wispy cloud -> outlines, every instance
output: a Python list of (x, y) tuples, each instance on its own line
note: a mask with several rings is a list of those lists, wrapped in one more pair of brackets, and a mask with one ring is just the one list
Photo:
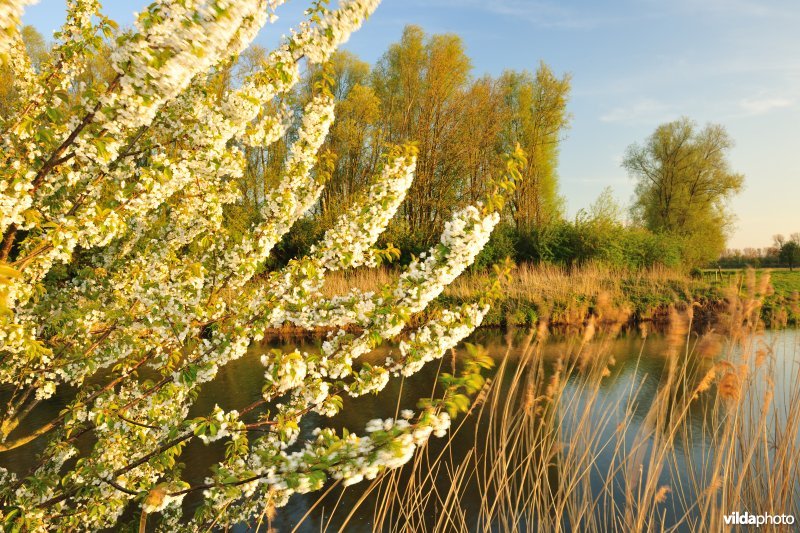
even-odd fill
[(787, 10), (784, 9), (779, 5), (783, 2), (767, 2), (752, 0), (675, 0), (672, 5), (676, 8), (697, 13), (703, 13), (755, 17), (763, 17), (782, 16), (787, 14)]
[(645, 122), (659, 122), (666, 119), (673, 114), (673, 108), (669, 105), (660, 101), (648, 98), (642, 98), (632, 103), (614, 108), (600, 116), (600, 120), (604, 122), (638, 123)]
[(742, 111), (749, 115), (762, 115), (778, 109), (782, 109), (794, 107), (796, 103), (794, 99), (782, 97), (761, 97), (759, 98), (744, 98), (739, 101), (739, 106)]
[(426, 6), (443, 6), (455, 8), (465, 8), (479, 10), (496, 15), (523, 20), (543, 28), (582, 29), (588, 29), (611, 24), (615, 24), (632, 19), (630, 15), (621, 16), (609, 15), (607, 11), (593, 12), (587, 9), (576, 9), (557, 2), (542, 0), (417, 0), (417, 3)]
[(656, 9), (665, 13), (685, 13), (697, 15), (744, 17), (754, 17), (765, 18), (784, 17), (797, 18), (796, 0), (772, 0), (768, 2), (760, 0), (673, 0), (669, 3), (662, 0), (640, 0), (640, 4), (646, 6), (650, 9)]

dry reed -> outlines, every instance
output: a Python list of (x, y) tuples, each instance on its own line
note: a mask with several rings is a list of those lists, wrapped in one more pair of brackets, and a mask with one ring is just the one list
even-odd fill
[[(763, 281), (750, 274), (745, 281), (748, 290), (744, 297), (729, 295), (728, 304), (711, 331), (697, 339), (691, 331), (691, 309), (673, 310), (664, 348), (669, 356), (651, 399), (642, 394), (643, 380), (631, 380), (622, 396), (609, 399), (601, 394), (601, 382), (614, 378), (610, 341), (620, 332), (614, 325), (602, 325), (601, 317), (623, 318), (626, 311), (613, 311), (611, 302), (601, 299), (606, 307), (552, 360), (545, 357), (546, 325), (526, 336), (519, 356), (513, 359), (510, 341), (494, 376), (481, 391), (468, 416), (453, 430), (444, 446), (423, 448), (404, 469), (386, 473), (367, 488), (375, 497), (372, 529), (391, 531), (634, 531), (667, 530), (717, 531), (723, 528), (723, 515), (736, 511), (800, 514), (800, 374), (781, 391), (783, 409), (775, 409), (775, 378), (781, 371), (754, 315), (768, 289)], [(473, 443), (467, 453), (456, 453), (453, 443), (457, 437)], [(557, 290), (558, 271), (550, 272)]]

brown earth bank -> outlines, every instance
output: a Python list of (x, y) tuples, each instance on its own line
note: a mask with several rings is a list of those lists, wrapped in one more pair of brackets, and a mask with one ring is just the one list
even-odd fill
[[(659, 328), (667, 324), (673, 311), (691, 310), (693, 328), (706, 329), (713, 326), (717, 317), (726, 313), (732, 302), (742, 300), (760, 308), (760, 314), (764, 327), (775, 328), (800, 325), (800, 272), (741, 270), (724, 277), (694, 276), (666, 269), (630, 270), (616, 269), (594, 264), (579, 268), (521, 265), (515, 270), (500, 299), (495, 302), (483, 323), (482, 327), (531, 326), (545, 319), (551, 327), (567, 327), (584, 325), (591, 321), (598, 323), (619, 323), (626, 327), (649, 324)], [(415, 327), (446, 309), (477, 299), (490, 280), (489, 272), (471, 271), (464, 274), (450, 286), (423, 312), (412, 317), (408, 327)], [(327, 297), (345, 293), (352, 288), (376, 292), (399, 276), (399, 270), (385, 269), (356, 271), (347, 275), (333, 275), (326, 282), (324, 292)], [(269, 331), (268, 337), (290, 338), (309, 335), (309, 331), (288, 325)], [(321, 329), (310, 333), (316, 336), (325, 335), (329, 330)]]

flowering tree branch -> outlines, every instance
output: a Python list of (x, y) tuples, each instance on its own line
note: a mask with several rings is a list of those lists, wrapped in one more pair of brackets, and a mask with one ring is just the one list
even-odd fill
[[(297, 118), (275, 109), (274, 101), (295, 88), (303, 65), (323, 64), (377, 6), (378, 0), (343, 0), (335, 10), (315, 1), (302, 24), (240, 84), (217, 95), (210, 89), (208, 73), (236, 57), (273, 17), (282, 0), (156, 0), (137, 16), (133, 30), (120, 32), (95, 0), (68, 0), (66, 21), (49, 58), (35, 70), (22, 45), (18, 28), (24, 1), (0, 1), (0, 60), (13, 71), (17, 98), (0, 129), (0, 382), (11, 390), (0, 418), (0, 454), (43, 441), (40, 461), (21, 477), (0, 468), (0, 522), (22, 530), (112, 528), (131, 504), (141, 508), (141, 525), (156, 519), (164, 530), (209, 528), (214, 524), (235, 524), (336, 478), (348, 485), (403, 464), (432, 435), (441, 435), (481, 382), (480, 369), (489, 363), (476, 355), (461, 377), (448, 377), (443, 398), (430, 398), (397, 420), (372, 420), (363, 435), (320, 429), (302, 440), (299, 423), (311, 412), (333, 417), (342, 407), (342, 397), (382, 391), (391, 376), (411, 375), (458, 344), (480, 325), (491, 303), (491, 294), (427, 321), (399, 341), (399, 356), (372, 366), (359, 359), (382, 343), (394, 339), (471, 263), (486, 243), (525, 160), (519, 152), (510, 157), (507, 172), (481, 203), (461, 209), (446, 223), (439, 242), (378, 293), (350, 293), (325, 300), (321, 291), (328, 273), (375, 265), (393, 252), (374, 248), (411, 186), (418, 152), (413, 144), (386, 147), (379, 170), (363, 194), (308, 253), (258, 279), (275, 246), (319, 200), (327, 175), (320, 149), (334, 120), (334, 98), (324, 76)], [(188, 417), (202, 386), (270, 329), (289, 323), (306, 328), (333, 327), (319, 353), (273, 351), (262, 355), (264, 383), (261, 399), (239, 409)], [(237, 185), (245, 170), (243, 147), (267, 147), (284, 137), (292, 124), (298, 125), (280, 178), (246, 232), (231, 231), (225, 224), (225, 210), (243, 200)], [(203, 483), (191, 485), (182, 479), (178, 461), (187, 443), (225, 440), (227, 453)], [(26, 423), (38, 405), (68, 387), (76, 390), (61, 413), (34, 429)], [(82, 75), (105, 52), (113, 72), (105, 79), (86, 84)], [(182, 517), (181, 501), (186, 494), (203, 491), (203, 503), (194, 517)]]

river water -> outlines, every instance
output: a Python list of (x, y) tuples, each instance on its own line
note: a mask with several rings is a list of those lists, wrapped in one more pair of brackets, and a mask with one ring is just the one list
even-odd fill
[[(587, 390), (579, 372), (567, 378), (564, 394), (570, 401), (562, 403), (571, 411), (562, 414), (566, 438), (576, 418), (573, 413), (586, 409), (597, 410), (598, 439), (611, 439), (616, 428), (624, 422), (632, 440), (639, 430), (668, 368), (667, 337), (652, 332), (645, 341), (637, 330), (633, 330), (615, 337), (597, 340), (615, 364), (609, 366), (609, 375), (603, 378), (596, 399), (588, 404), (582, 396)], [(344, 427), (360, 434), (369, 419), (395, 416), (398, 409), (413, 408), (419, 398), (431, 396), (438, 372), (450, 372), (465, 352), (460, 348), (454, 357), (448, 356), (439, 363), (431, 363), (415, 376), (404, 380), (393, 379), (381, 394), (346, 400), (342, 412), (333, 419), (326, 419), (312, 413), (303, 419), (301, 429), (308, 434), (317, 426)], [(265, 349), (298, 347), (307, 351), (319, 350), (320, 340), (293, 341), (274, 339), (254, 344), (247, 356), (222, 368), (215, 380), (204, 387), (189, 416), (207, 415), (218, 404), (223, 410), (240, 409), (258, 399), (263, 385), (263, 368), (258, 360)], [(326, 528), (338, 529), (362, 495), (368, 481), (341, 490), (337, 487), (317, 505), (319, 494), (294, 495), (286, 507), (279, 509), (272, 526), (279, 531), (319, 531)], [(782, 413), (786, 413), (791, 393), (796, 387), (800, 357), (800, 332), (791, 330), (765, 332), (760, 343), (767, 348), (775, 369), (774, 407), (778, 422)], [(469, 341), (483, 345), (496, 360), (507, 357), (506, 374), (512, 373), (519, 360), (524, 331), (511, 332), (510, 351), (508, 332), (497, 329), (485, 329), (475, 332)], [(180, 460), (186, 464), (184, 479), (192, 484), (201, 483), (208, 474), (208, 468), (223, 456), (224, 442), (206, 446), (195, 440), (186, 447)], [(676, 439), (675, 448), (690, 447), (675, 455), (695, 458), (701, 464), (708, 444), (701, 434), (708, 429), (709, 407), (701, 400), (692, 405), (687, 415), (692, 439)], [(37, 442), (10, 454), (0, 455), (0, 465), (17, 472), (25, 471), (35, 460), (44, 443)], [(545, 373), (551, 372), (556, 360), (575, 347), (575, 340), (563, 335), (553, 335), (542, 351)], [(373, 531), (374, 499), (370, 496), (365, 499), (347, 522), (347, 531)], [(614, 460), (613, 446), (605, 451), (599, 447), (590, 484), (599, 488), (605, 483), (604, 474)], [(35, 413), (29, 423), (34, 427), (47, 420), (65, 404), (69, 392), (59, 392)], [(475, 445), (475, 431), (469, 428), (458, 433), (451, 444), (451, 455), (466, 454)], [(675, 475), (686, 480), (691, 475), (684, 461), (679, 460), (662, 474), (664, 483), (675, 484)], [(677, 497), (665, 502), (665, 524), (674, 523), (685, 510)], [(468, 516), (479, 504), (468, 499), (461, 504)], [(383, 361), (392, 347), (371, 355), (377, 361)], [(435, 450), (442, 445), (433, 441), (430, 448)], [(757, 411), (759, 399), (755, 394), (753, 400)]]
[[(596, 397), (586, 385), (586, 378), (579, 373), (570, 376), (565, 386), (562, 403), (565, 439), (569, 440), (570, 426), (577, 425), (580, 418), (575, 414), (590, 409), (598, 427), (597, 442), (611, 442), (620, 423), (626, 422), (626, 444), (631, 445), (645, 421), (652, 402), (668, 371), (668, 336), (652, 332), (645, 340), (637, 329), (611, 338), (596, 337), (594, 343), (602, 345), (602, 352), (614, 361), (608, 376), (603, 378)], [(319, 503), (319, 494), (294, 495), (288, 506), (279, 510), (273, 525), (278, 531), (319, 531), (326, 528), (336, 531), (347, 518), (347, 531), (372, 531), (376, 501), (374, 493), (365, 499), (350, 518), (351, 510), (361, 498), (368, 481), (341, 490), (337, 487)], [(342, 411), (334, 420), (312, 415), (303, 418), (302, 429), (309, 432), (319, 425), (361, 432), (369, 419), (395, 416), (399, 409), (414, 408), (420, 397), (431, 397), (438, 372), (452, 372), (453, 358), (449, 354), (440, 363), (432, 362), (416, 375), (405, 380), (393, 379), (381, 394), (346, 400)], [(251, 355), (229, 366), (202, 394), (194, 410), (197, 414), (209, 412), (217, 403), (224, 409), (234, 409), (258, 399), (262, 384), (258, 359), (262, 350), (278, 347), (287, 349), (294, 348), (299, 343), (274, 340), (253, 347)], [(786, 413), (791, 394), (796, 388), (800, 358), (800, 331), (766, 331), (757, 345), (768, 348), (774, 367), (774, 414)], [(685, 458), (690, 456), (695, 467), (707, 460), (709, 443), (704, 432), (709, 431), (710, 395), (691, 403), (687, 418), (689, 439), (677, 438), (674, 463), (661, 474), (663, 485), (676, 486), (675, 475), (684, 482), (691, 474)], [(501, 387), (506, 387), (519, 361), (526, 331), (512, 331), (510, 351), (508, 332), (498, 329), (485, 329), (475, 332), (469, 341), (482, 345), (499, 362), (506, 356), (505, 379)], [(543, 348), (545, 374), (552, 373), (556, 360), (575, 349), (580, 340), (565, 333), (553, 335)], [(606, 450), (597, 445), (595, 464), (590, 483), (599, 490), (605, 482), (605, 474), (615, 459), (612, 447)], [(693, 498), (692, 489), (686, 484), (680, 497), (669, 497), (665, 505), (665, 525), (671, 525), (679, 521), (685, 510), (681, 500)], [(475, 429), (469, 423), (451, 442), (451, 454), (456, 457), (463, 456), (475, 446)], [(220, 451), (195, 443), (184, 452), (198, 465), (219, 459)], [(470, 502), (470, 490), (461, 504), (468, 514), (479, 505), (478, 498)], [(760, 409), (762, 385), (758, 385), (751, 400), (755, 413)], [(207, 474), (204, 467), (188, 473), (190, 482), (199, 482)], [(300, 349), (310, 351), (319, 349), (319, 341), (300, 342)], [(371, 355), (376, 362), (383, 361), (392, 349), (388, 348)], [(455, 355), (455, 366), (465, 353), (461, 347)], [(435, 452), (442, 447), (434, 438), (430, 448)], [(687, 365), (698, 358), (690, 356), (682, 360)], [(440, 484), (449, 484), (449, 476), (443, 475)], [(616, 490), (613, 497), (623, 498), (622, 490)]]

